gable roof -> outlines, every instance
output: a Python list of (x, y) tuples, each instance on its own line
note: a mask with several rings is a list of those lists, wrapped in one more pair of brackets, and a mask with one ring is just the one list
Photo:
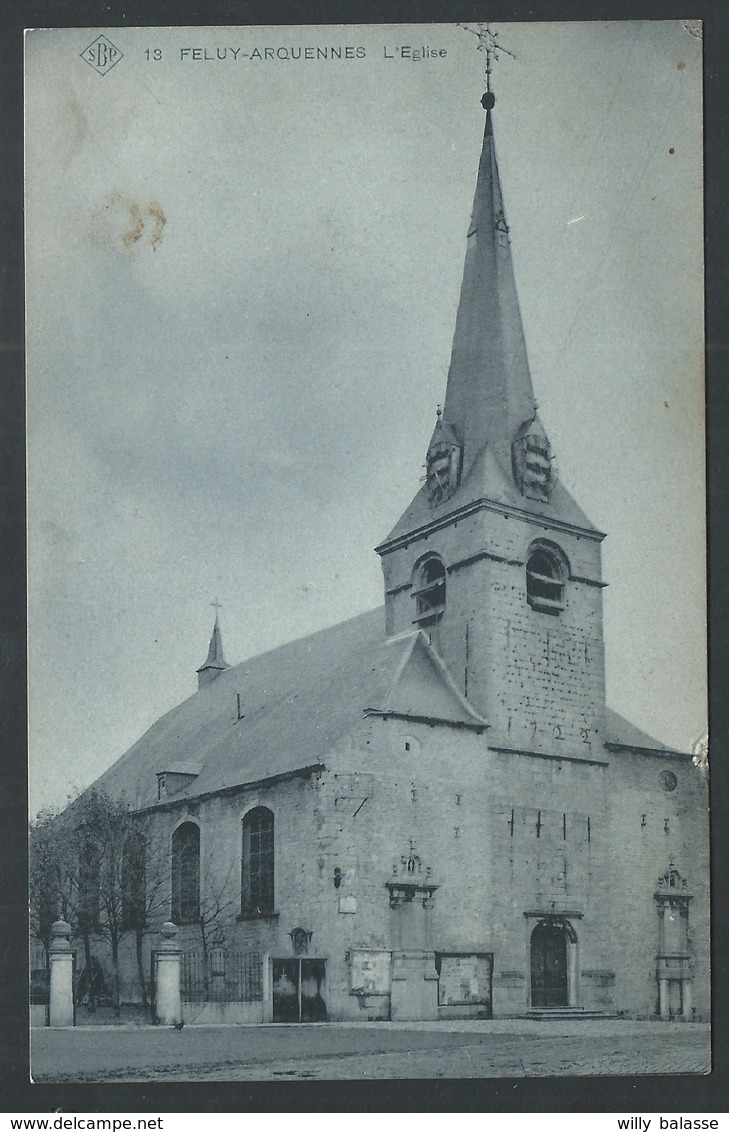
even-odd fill
[[(197, 777), (174, 798), (177, 802), (325, 764), (327, 753), (369, 714), (430, 721), (482, 731), (488, 725), (461, 695), (440, 658), (420, 630), (390, 639), (384, 636), (384, 612), (381, 607), (306, 637), (288, 643), (229, 668), (157, 721), (93, 786), (123, 797), (138, 809), (157, 804), (157, 773), (185, 768), (185, 773), (198, 772)], [(627, 748), (675, 753), (608, 709), (606, 715), (606, 742)], [(237, 695), (241, 703), (241, 716), (238, 720)]]
[[(365, 711), (439, 720), (461, 726), (485, 726), (458, 691), (421, 632), (389, 640), (384, 637), (384, 611), (379, 608), (231, 667), (155, 723), (94, 785), (113, 794), (124, 794), (135, 809), (157, 804), (157, 774), (181, 763), (193, 764), (200, 774), (176, 799), (193, 797), (300, 770), (321, 763), (332, 746), (363, 719)], [(240, 695), (241, 717), (239, 721), (236, 696)]]
[(481, 729), (487, 726), (486, 721), (479, 716), (459, 691), (439, 656), (428, 642), (423, 632), (419, 630), (388, 640), (387, 647), (398, 660), (398, 669), (391, 687), (384, 695), (381, 687), (377, 706), (366, 707), (366, 713), (404, 718), (422, 719)]

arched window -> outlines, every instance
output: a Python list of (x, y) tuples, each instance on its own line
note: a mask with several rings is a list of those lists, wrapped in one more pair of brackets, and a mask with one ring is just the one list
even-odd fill
[(195, 823), (187, 822), (177, 827), (172, 836), (172, 919), (175, 924), (191, 923), (199, 919), (200, 853), (200, 829)]
[(416, 615), (413, 621), (420, 625), (432, 624), (441, 618), (446, 602), (446, 570), (443, 562), (438, 555), (431, 555), (419, 564), (416, 569), (414, 579), (414, 587), (412, 594), (416, 602)]
[(274, 906), (274, 814), (266, 807), (257, 807), (246, 814), (243, 820), (241, 876), (241, 911), (243, 915), (263, 915), (273, 912)]
[(559, 615), (565, 604), (565, 582), (567, 571), (563, 560), (557, 549), (545, 544), (535, 544), (529, 553), (526, 568), (526, 582), (527, 600), (531, 608), (552, 615)]

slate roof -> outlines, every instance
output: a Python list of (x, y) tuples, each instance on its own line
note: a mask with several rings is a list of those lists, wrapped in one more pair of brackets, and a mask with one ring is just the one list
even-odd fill
[(433, 507), (428, 501), (427, 486), (423, 486), (378, 551), (382, 551), (391, 541), (425, 527), (479, 500), (487, 500), (576, 527), (597, 538), (604, 538), (558, 480), (546, 501), (531, 500), (523, 496), (515, 483), (511, 465), (511, 443), (534, 419), (537, 410), (529, 367), (494, 142), (492, 116), (487, 112), (458, 306), (444, 407), (430, 444), (442, 434), (463, 444), (463, 479), (452, 497)]
[[(369, 714), (438, 721), (483, 732), (489, 722), (480, 718), (459, 692), (442, 662), (420, 631), (385, 639), (383, 610), (379, 608), (231, 667), (161, 718), (94, 785), (125, 798), (135, 809), (157, 804), (157, 774), (182, 766), (200, 773), (176, 798), (175, 802), (326, 764), (327, 753)], [(614, 713), (608, 712), (609, 741), (627, 747), (660, 751), (667, 749)], [(241, 698), (242, 719), (238, 720), (237, 695)]]
[(604, 535), (593, 524), (574, 500), (565, 486), (558, 479), (551, 494), (549, 502), (531, 500), (521, 495), (511, 475), (505, 473), (490, 445), (484, 445), (454, 496), (435, 507), (429, 503), (426, 485), (420, 489), (384, 542), (377, 548), (379, 552), (392, 541), (402, 536), (411, 535), (416, 530), (444, 518), (450, 514), (482, 499), (499, 503), (526, 513), (560, 521), (602, 539)]
[(655, 751), (670, 754), (683, 754), (658, 741), (606, 706), (606, 714), (605, 718), (606, 728), (605, 742), (609, 745), (641, 750)]
[[(484, 727), (484, 723), (464, 700), (422, 633), (416, 632), (387, 640), (384, 631), (384, 611), (379, 608), (231, 667), (155, 723), (95, 784), (113, 794), (124, 794), (131, 805), (138, 809), (157, 803), (157, 774), (178, 763), (190, 763), (199, 768), (199, 777), (175, 798), (189, 798), (307, 768), (324, 761), (328, 751), (369, 712), (416, 718), (438, 719), (456, 726)], [(237, 719), (237, 694), (243, 718)]]
[(496, 157), (491, 111), (487, 111), (471, 219), (467, 236), (465, 261), (453, 340), (443, 417), (462, 436), (464, 473), (468, 471), (486, 439), (509, 450), (517, 431), (534, 413), (534, 396), (516, 287), (510, 242)]
[(200, 673), (208, 669), (215, 669), (224, 670), (229, 667), (224, 657), (220, 627), (217, 613), (206, 660), (202, 666), (197, 671)]

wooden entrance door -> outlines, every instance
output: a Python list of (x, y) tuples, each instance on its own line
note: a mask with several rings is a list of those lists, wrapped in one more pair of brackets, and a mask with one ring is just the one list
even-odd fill
[(300, 1022), (327, 1021), (327, 1014), (325, 1000), (325, 959), (301, 958), (273, 959), (273, 1022)]
[(531, 1005), (535, 1008), (567, 1007), (568, 1003), (567, 960), (567, 942), (565, 929), (562, 924), (545, 922), (537, 925), (532, 932), (531, 941)]

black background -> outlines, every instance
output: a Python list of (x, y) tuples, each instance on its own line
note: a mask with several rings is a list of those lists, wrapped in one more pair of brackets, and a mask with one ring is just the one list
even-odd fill
[[(706, 0), (691, 4), (661, 0), (547, 0), (492, 3), (489, 7), (446, 0), (349, 0), (276, 0), (233, 3), (229, 0), (114, 0), (108, 4), (89, 0), (59, 0), (11, 5), (5, 0), (0, 12), (0, 426), (0, 1112), (174, 1112), (588, 1112), (728, 1112), (729, 1060), (727, 1048), (729, 913), (726, 882), (729, 847), (727, 749), (728, 734), (727, 507), (729, 469), (727, 344), (729, 249), (728, 245), (729, 7), (727, 0)], [(29, 1084), (27, 968), (27, 849), (24, 376), (23, 363), (22, 38), (24, 27), (89, 27), (336, 23), (468, 22), (487, 19), (496, 24), (519, 20), (703, 19), (704, 25), (708, 481), (709, 537), (711, 794), (712, 806), (713, 1072), (707, 1076), (512, 1079), (210, 1084), (196, 1083), (37, 1085)], [(678, 529), (666, 532), (665, 569), (671, 569), (671, 544), (683, 536)]]

